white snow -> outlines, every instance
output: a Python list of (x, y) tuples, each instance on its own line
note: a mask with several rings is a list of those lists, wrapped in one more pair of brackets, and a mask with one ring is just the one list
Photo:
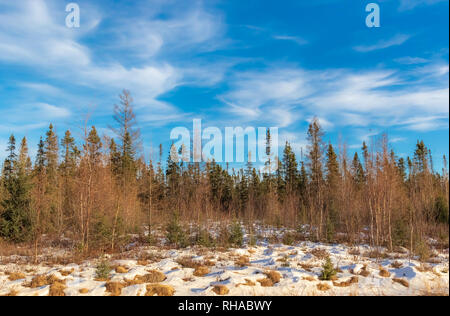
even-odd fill
[[(217, 251), (197, 247), (178, 250), (169, 250), (153, 247), (141, 247), (122, 254), (119, 260), (109, 259), (110, 263), (128, 268), (128, 273), (110, 272), (110, 282), (124, 282), (146, 274), (153, 269), (165, 274), (167, 279), (160, 284), (173, 286), (176, 296), (193, 296), (216, 295), (213, 291), (214, 285), (225, 285), (229, 290), (229, 295), (239, 296), (314, 295), (415, 295), (438, 294), (449, 295), (449, 259), (448, 250), (437, 254), (432, 260), (439, 263), (426, 264), (428, 268), (423, 270), (423, 264), (414, 259), (410, 259), (407, 254), (388, 254), (388, 259), (378, 259), (368, 258), (363, 255), (371, 249), (364, 245), (358, 247), (361, 255), (354, 255), (353, 248), (342, 245), (330, 245), (307, 242), (303, 242), (293, 246), (278, 245), (263, 243), (257, 246), (225, 251)], [(26, 286), (35, 275), (54, 275), (66, 283), (65, 296), (83, 295), (94, 296), (111, 294), (105, 288), (105, 282), (95, 280), (96, 266), (100, 260), (90, 260), (80, 264), (60, 265), (37, 265), (14, 263), (0, 264), (0, 295), (5, 295), (13, 291), (22, 296), (48, 295), (50, 286), (46, 285), (39, 288), (30, 288)], [(346, 287), (335, 286), (332, 281), (318, 281), (324, 261), (323, 257), (314, 255), (314, 249), (323, 249), (329, 254), (332, 261), (340, 270), (337, 283), (346, 282), (357, 275), (359, 281)], [(207, 260), (213, 263), (208, 274), (202, 277), (193, 276), (194, 269), (181, 266), (178, 262), (182, 258), (190, 258), (200, 263)], [(273, 270), (279, 272), (282, 277), (280, 282), (270, 287), (262, 287), (258, 281), (266, 277), (264, 273)], [(137, 296), (146, 294), (146, 284), (137, 284), (123, 288), (121, 295)], [(138, 257), (144, 254), (153, 255), (163, 259), (143, 265), (138, 264)], [(12, 272), (20, 272), (26, 274), (26, 279), (11, 281), (8, 274)], [(249, 262), (245, 267), (234, 264), (241, 256), (247, 256)], [(379, 274), (381, 267), (389, 271), (390, 277), (383, 277)], [(330, 290), (320, 291), (317, 284), (329, 284)], [(392, 280), (396, 278), (409, 282), (409, 288)], [(70, 274), (64, 277), (60, 271), (75, 270)], [(368, 276), (358, 275), (364, 270), (370, 272)], [(88, 293), (80, 294), (80, 289), (86, 289)], [(8, 262), (3, 256), (2, 262)]]

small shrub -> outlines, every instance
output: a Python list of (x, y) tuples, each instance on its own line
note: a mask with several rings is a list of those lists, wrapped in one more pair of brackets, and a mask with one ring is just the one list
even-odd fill
[(183, 229), (179, 223), (179, 220), (178, 215), (175, 211), (172, 216), (171, 220), (167, 226), (166, 231), (167, 229), (167, 236), (166, 236), (169, 243), (177, 247), (184, 248), (188, 246), (188, 240), (186, 232)]
[(436, 220), (440, 223), (444, 224), (448, 224), (449, 222), (449, 209), (448, 204), (443, 196), (438, 196), (435, 201), (434, 209)]
[(194, 244), (208, 248), (212, 248), (215, 247), (215, 241), (211, 234), (206, 230), (204, 229), (200, 229), (194, 238), (193, 243)]
[(407, 247), (409, 244), (409, 236), (407, 224), (404, 220), (399, 219), (394, 222), (392, 233), (392, 238), (393, 246), (395, 247), (399, 247), (399, 246), (403, 247)]
[(337, 270), (334, 267), (330, 258), (328, 257), (322, 267), (323, 269), (323, 270), (320, 276), (320, 280), (326, 281), (333, 280), (337, 274)]
[(420, 239), (416, 242), (415, 251), (415, 253), (419, 258), (420, 261), (427, 261), (431, 256), (431, 250), (427, 243), (424, 240)]
[(101, 280), (106, 280), (110, 277), (109, 276), (110, 273), (113, 269), (108, 261), (104, 260), (103, 259), (96, 267), (96, 271), (95, 273), (96, 279)]
[(297, 237), (294, 233), (288, 232), (283, 235), (282, 240), (283, 244), (290, 246), (292, 246), (296, 241)]
[(237, 221), (233, 223), (230, 229), (229, 243), (234, 246), (237, 247), (242, 247), (243, 245), (243, 231), (242, 227), (239, 222), (238, 223)]

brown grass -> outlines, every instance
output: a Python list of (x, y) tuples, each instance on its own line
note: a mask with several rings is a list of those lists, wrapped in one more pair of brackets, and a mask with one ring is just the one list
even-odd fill
[(215, 285), (213, 288), (213, 292), (217, 294), (218, 295), (227, 295), (229, 293), (229, 289), (224, 285)]
[(11, 272), (13, 273), (9, 273), (8, 279), (11, 281), (14, 281), (24, 279), (26, 278), (26, 275), (20, 272)]
[(380, 268), (379, 275), (382, 277), (388, 278), (391, 275), (389, 271), (383, 268)]
[(312, 270), (313, 267), (314, 269), (314, 265), (303, 263), (299, 263), (299, 266), (303, 269), (308, 272), (311, 272)]
[(107, 292), (111, 293), (111, 296), (120, 296), (123, 288), (125, 287), (125, 285), (119, 282), (107, 282), (105, 286)]
[(59, 273), (63, 276), (67, 276), (73, 273), (74, 271), (74, 269), (70, 269), (72, 270), (60, 270)]
[(256, 286), (256, 283), (248, 279), (245, 279), (246, 282), (244, 283), (237, 284), (236, 287), (238, 287), (242, 285), (243, 286)]
[(420, 272), (424, 273), (425, 272), (432, 272), (433, 270), (433, 269), (430, 265), (422, 263), (420, 266), (416, 266), (415, 269)]
[(210, 269), (208, 267), (204, 266), (200, 266), (196, 268), (193, 274), (193, 275), (197, 277), (202, 277), (210, 273)]
[(10, 292), (3, 296), (9, 297), (13, 297), (18, 296), (19, 292), (17, 290), (13, 289), (11, 289)]
[(32, 288), (38, 288), (47, 285), (53, 285), (54, 283), (58, 283), (65, 284), (65, 280), (60, 280), (60, 279), (53, 275), (48, 276), (42, 275), (37, 275), (39, 276), (35, 276), (29, 284), (23, 285)]
[(331, 286), (329, 284), (325, 283), (320, 283), (318, 284), (317, 285), (317, 289), (320, 291), (327, 291), (331, 289)]
[(311, 282), (317, 281), (318, 280), (314, 277), (310, 276), (306, 276), (302, 277), (303, 280)]
[(168, 285), (154, 284), (149, 284), (151, 285), (147, 285), (146, 289), (147, 289), (145, 296), (156, 296), (154, 295), (161, 296), (173, 296), (175, 292), (175, 289), (172, 287)]
[(82, 294), (86, 294), (90, 291), (86, 288), (83, 288), (79, 290), (79, 293)]
[(139, 284), (150, 283), (157, 283), (165, 281), (167, 277), (161, 272), (154, 270), (150, 270), (152, 271), (148, 271), (149, 273), (143, 276), (137, 274), (133, 280), (125, 280), (127, 286)]
[(235, 261), (235, 265), (240, 267), (244, 267), (248, 266), (250, 261), (248, 256), (241, 256)]
[(259, 282), (262, 287), (272, 287), (274, 284), (272, 280), (268, 278), (262, 278), (264, 279), (260, 279), (256, 281)]
[(352, 285), (353, 284), (357, 284), (359, 282), (359, 278), (356, 276), (354, 276), (349, 279), (349, 280), (342, 282), (334, 282), (333, 280), (333, 285), (337, 287), (348, 287)]
[(115, 269), (115, 272), (120, 274), (127, 273), (128, 273), (128, 269), (125, 267), (121, 266), (117, 266)]
[(330, 256), (327, 250), (320, 248), (315, 248), (309, 252), (311, 254), (317, 258), (320, 259), (324, 259)]
[(276, 271), (270, 270), (272, 271), (267, 271), (263, 273), (268, 277), (266, 278), (269, 278), (273, 283), (274, 284), (279, 283), (282, 277), (280, 273)]
[(65, 282), (53, 282), (55, 283), (51, 284), (49, 292), (49, 296), (56, 297), (60, 297), (65, 296), (65, 292), (64, 291), (67, 287), (66, 288)]
[(137, 260), (137, 265), (143, 266), (147, 266), (149, 263), (149, 261), (145, 260)]
[(400, 262), (396, 261), (392, 263), (391, 266), (391, 267), (397, 269), (399, 269), (404, 265)]
[(202, 262), (194, 260), (190, 257), (183, 257), (179, 259), (176, 262), (185, 268), (191, 268), (195, 269), (198, 267), (203, 265)]
[(409, 286), (409, 282), (403, 279), (398, 278), (394, 278), (391, 280), (394, 280), (392, 281), (400, 284), (403, 285), (403, 286), (408, 288)]
[(349, 250), (348, 253), (349, 255), (353, 255), (356, 256), (360, 255), (361, 252), (360, 251), (358, 248), (353, 248)]

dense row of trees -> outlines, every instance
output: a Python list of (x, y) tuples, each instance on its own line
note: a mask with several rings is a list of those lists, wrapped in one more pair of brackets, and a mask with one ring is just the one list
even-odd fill
[[(282, 156), (267, 162), (265, 172), (260, 172), (249, 162), (245, 168), (235, 170), (214, 162), (204, 163), (189, 163), (169, 159), (166, 164), (162, 163), (163, 149), (160, 145), (159, 160), (147, 162), (139, 155), (140, 139), (129, 91), (124, 91), (114, 109), (114, 118), (119, 128), (113, 128), (117, 138), (100, 137), (95, 127), (85, 127), (83, 140), (77, 143), (69, 130), (60, 141), (51, 125), (39, 143), (35, 163), (30, 162), (27, 141), (24, 137), (17, 149), (15, 136), (10, 137), (1, 179), (0, 238), (14, 243), (32, 242), (37, 253), (43, 235), (59, 240), (64, 236), (76, 241), (79, 248), (85, 251), (98, 247), (116, 248), (124, 237), (166, 223), (174, 214), (185, 221), (205, 226), (218, 221), (237, 219), (247, 224), (251, 233), (254, 220), (269, 225), (278, 225), (297, 229), (302, 235), (314, 240), (333, 241), (337, 239), (353, 242), (367, 241), (374, 245), (383, 245), (388, 247), (403, 246), (414, 249), (420, 247), (429, 235), (448, 243), (448, 173), (445, 166), (442, 172), (434, 172), (431, 152), (423, 142), (418, 142), (412, 158), (398, 158), (389, 147), (387, 137), (383, 136), (369, 145), (364, 143), (351, 159), (345, 145), (334, 146), (324, 142), (324, 134), (317, 119), (313, 120), (308, 129), (308, 146), (304, 157), (297, 158), (290, 144), (286, 142)], [(267, 131), (266, 140), (266, 155), (272, 158), (271, 137)], [(177, 156), (177, 150), (173, 146), (170, 151), (172, 157)], [(275, 172), (270, 170), (273, 164), (279, 166)]]

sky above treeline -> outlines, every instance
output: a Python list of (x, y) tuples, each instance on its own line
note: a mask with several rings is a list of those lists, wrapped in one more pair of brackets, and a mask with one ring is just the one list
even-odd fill
[[(306, 145), (306, 129), (312, 118), (318, 117), (326, 133), (326, 141), (333, 144), (346, 143), (350, 152), (359, 150), (363, 141), (368, 142), (387, 132), (392, 147), (401, 158), (412, 154), (416, 142), (423, 139), (432, 151), (436, 168), (442, 168), (442, 156), (449, 153), (449, 0), (280, 0), (276, 1), (260, 0), (182, 1), (178, 0), (116, 1), (74, 1), (80, 7), (80, 28), (68, 28), (65, 21), (68, 14), (65, 10), (69, 1), (55, 0), (0, 0), (0, 158), (4, 158), (8, 137), (12, 133), (19, 139), (26, 135), (34, 157), (39, 139), (52, 122), (60, 138), (68, 128), (79, 139), (85, 123), (96, 126), (100, 134), (111, 135), (113, 107), (122, 89), (130, 90), (134, 98), (138, 122), (143, 135), (144, 155), (157, 159), (158, 145), (162, 143), (166, 154), (169, 150), (171, 129), (181, 126), (192, 130), (193, 119), (202, 119), (203, 127), (279, 127), (279, 145), (288, 140), (298, 155)], [(366, 5), (373, 2), (380, 6), (380, 28), (366, 27)]]

